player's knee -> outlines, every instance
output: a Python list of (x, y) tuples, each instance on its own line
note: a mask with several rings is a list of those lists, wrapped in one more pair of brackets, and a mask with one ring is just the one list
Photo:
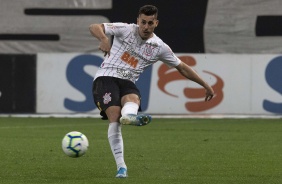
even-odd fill
[(112, 107), (108, 107), (105, 112), (106, 112), (108, 118), (110, 122), (118, 122), (121, 115), (121, 107), (117, 106), (110, 106)]
[(121, 100), (122, 106), (127, 102), (132, 102), (137, 104), (140, 105), (140, 99), (138, 95), (134, 94), (129, 94), (124, 96), (123, 96)]

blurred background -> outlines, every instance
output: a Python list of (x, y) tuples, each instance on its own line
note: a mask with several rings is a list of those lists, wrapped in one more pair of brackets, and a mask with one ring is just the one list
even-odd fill
[[(139, 8), (146, 4), (153, 4), (159, 8), (159, 25), (155, 32), (164, 42), (168, 44), (181, 60), (193, 67), (204, 79), (214, 87), (216, 95), (211, 102), (204, 102), (204, 92), (201, 87), (178, 76), (173, 69), (166, 68), (160, 61), (149, 68), (141, 77), (137, 84), (141, 91), (142, 99), (142, 109), (147, 113), (162, 115), (188, 115), (209, 116), (213, 115), (226, 116), (230, 115), (241, 116), (269, 116), (278, 117), (282, 115), (282, 12), (282, 0), (276, 0), (263, 1), (257, 0), (200, 0), (196, 1), (188, 0), (167, 1), (141, 0), (137, 1), (119, 0), (12, 0), (1, 2), (0, 11), (0, 114), (59, 114), (68, 115), (81, 114), (99, 116), (99, 112), (93, 102), (91, 91), (93, 76), (104, 58), (98, 49), (99, 43), (90, 33), (88, 29), (89, 25), (94, 23), (115, 22), (136, 23)], [(169, 78), (168, 74), (173, 74), (174, 78)]]

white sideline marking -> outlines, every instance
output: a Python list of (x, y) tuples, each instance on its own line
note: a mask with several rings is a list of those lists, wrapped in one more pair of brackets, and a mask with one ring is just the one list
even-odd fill
[[(256, 114), (258, 115), (240, 114), (212, 114), (208, 115), (204, 114), (196, 114), (198, 115), (193, 114), (189, 114), (185, 115), (181, 114), (177, 115), (159, 114), (149, 114), (154, 118), (198, 118), (217, 119), (231, 118), (238, 119), (252, 118), (271, 119), (282, 119), (282, 114), (278, 115), (272, 114), (274, 115), (264, 115)], [(53, 117), (54, 118), (99, 118), (100, 120), (101, 116), (98, 114), (0, 114), (0, 117), (9, 117), (30, 118), (49, 118)]]
[[(66, 124), (62, 125), (46, 125), (30, 126), (10, 126), (0, 127), (0, 129), (18, 129), (20, 128), (25, 129), (46, 128), (51, 128), (62, 127), (66, 127)], [(92, 126), (96, 126), (99, 124), (95, 124), (95, 122), (91, 123), (85, 124), (82, 125), (85, 126), (89, 126), (94, 125)], [(77, 125), (78, 126), (82, 126), (78, 124), (67, 124), (67, 126), (72, 126), (72, 127)], [(99, 125), (101, 125), (100, 123)]]

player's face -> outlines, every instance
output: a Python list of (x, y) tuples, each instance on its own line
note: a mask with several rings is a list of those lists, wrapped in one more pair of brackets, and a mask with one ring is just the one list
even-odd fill
[(137, 23), (139, 26), (139, 33), (140, 37), (144, 40), (148, 39), (153, 36), (154, 29), (157, 27), (158, 23), (158, 21), (155, 15), (151, 15), (149, 16), (142, 14), (137, 18)]

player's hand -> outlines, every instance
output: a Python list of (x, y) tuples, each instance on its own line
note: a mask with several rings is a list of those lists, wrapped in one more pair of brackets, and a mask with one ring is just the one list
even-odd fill
[(209, 86), (210, 87), (206, 88), (206, 94), (205, 101), (209, 101), (213, 98), (214, 94), (214, 93), (213, 89)]
[(107, 55), (111, 56), (110, 55), (110, 51), (111, 47), (108, 39), (107, 37), (103, 39), (102, 39), (100, 43), (99, 50), (102, 50), (100, 51), (104, 52), (104, 57)]

